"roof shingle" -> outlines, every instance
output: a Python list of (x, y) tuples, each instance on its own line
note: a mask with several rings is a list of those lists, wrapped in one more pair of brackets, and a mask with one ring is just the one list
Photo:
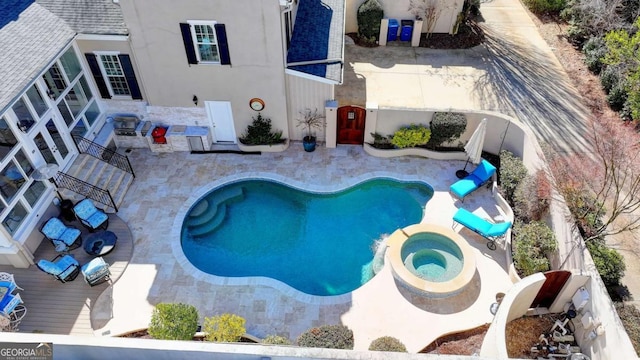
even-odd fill
[(0, 6), (0, 56), (0, 115), (4, 112), (8, 106), (41, 71), (71, 42), (75, 35), (74, 31), (67, 26), (65, 22), (32, 0), (3, 0), (3, 6)]
[(128, 32), (120, 5), (112, 0), (35, 0), (41, 5), (67, 22), (69, 26), (77, 32), (81, 34), (118, 35), (127, 35)]

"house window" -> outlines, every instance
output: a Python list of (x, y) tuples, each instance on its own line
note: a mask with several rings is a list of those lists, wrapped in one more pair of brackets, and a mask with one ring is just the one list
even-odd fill
[(225, 25), (217, 23), (213, 21), (190, 21), (187, 23), (181, 23), (180, 26), (186, 53), (189, 64), (210, 64), (231, 65), (230, 59)]
[(103, 70), (103, 74), (107, 80), (107, 83), (110, 87), (112, 96), (130, 96), (130, 91), (125, 78), (123, 70), (117, 55), (99, 55), (101, 65)]
[(133, 68), (129, 55), (114, 53), (86, 53), (85, 55), (93, 76), (102, 98), (124, 97), (138, 100), (142, 98), (138, 83)]
[(62, 92), (66, 89), (67, 85), (66, 81), (61, 72), (57, 64), (54, 63), (43, 76), (43, 78), (50, 93), (53, 99), (57, 99)]

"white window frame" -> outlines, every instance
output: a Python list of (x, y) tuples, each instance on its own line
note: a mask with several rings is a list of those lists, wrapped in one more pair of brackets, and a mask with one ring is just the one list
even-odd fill
[[(126, 80), (126, 77), (119, 58), (120, 52), (118, 51), (96, 51), (92, 53), (97, 57), (97, 62), (107, 87), (112, 99), (132, 99), (131, 94), (131, 90)], [(117, 58), (120, 69), (122, 71), (124, 80), (127, 85), (127, 88), (129, 92), (129, 95), (125, 95), (115, 94), (109, 79), (111, 77), (108, 75), (104, 66), (102, 56), (106, 56), (114, 56)]]
[[(202, 21), (190, 20), (186, 22), (189, 24), (193, 44), (192, 44), (195, 51), (198, 63), (205, 64), (221, 64), (221, 59), (218, 40), (217, 39), (217, 35), (215, 29), (216, 21)], [(195, 28), (196, 25), (206, 26), (210, 26), (213, 31), (213, 41), (211, 44), (216, 46), (216, 49), (218, 61), (212, 61), (202, 60), (199, 47), (200, 43), (198, 43)]]

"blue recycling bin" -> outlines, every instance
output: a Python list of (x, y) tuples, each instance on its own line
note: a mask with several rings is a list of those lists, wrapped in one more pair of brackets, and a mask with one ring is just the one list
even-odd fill
[(387, 41), (393, 41), (397, 40), (399, 25), (398, 20), (396, 19), (389, 19)]
[(411, 41), (411, 35), (413, 32), (413, 21), (411, 20), (402, 20), (402, 28), (400, 31), (400, 41)]

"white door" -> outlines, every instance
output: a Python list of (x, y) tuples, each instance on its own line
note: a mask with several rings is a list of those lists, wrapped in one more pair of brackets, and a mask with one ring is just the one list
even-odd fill
[(66, 138), (65, 134), (60, 133), (53, 119), (49, 119), (44, 126), (41, 126), (39, 130), (35, 133), (33, 140), (45, 161), (46, 163), (59, 165), (60, 169), (64, 169), (70, 160), (72, 153), (73, 145), (70, 145)]
[(213, 141), (216, 143), (224, 142), (229, 143), (236, 143), (236, 134), (234, 126), (231, 103), (226, 101), (205, 101), (205, 105), (207, 112), (213, 137)]

